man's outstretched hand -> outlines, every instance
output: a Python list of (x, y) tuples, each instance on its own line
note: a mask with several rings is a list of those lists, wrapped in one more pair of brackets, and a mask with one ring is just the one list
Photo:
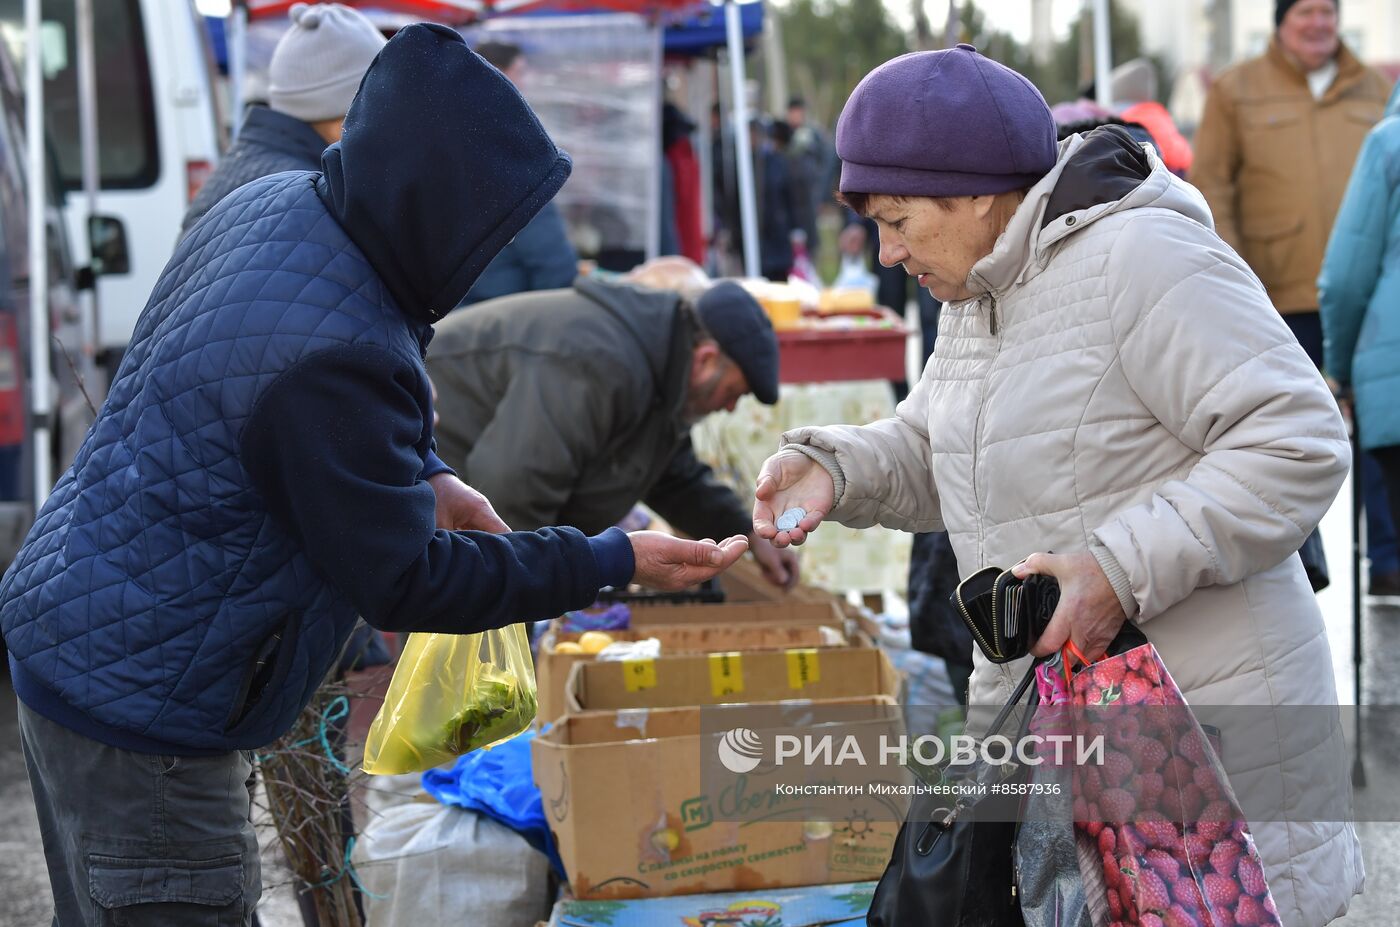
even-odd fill
[(679, 591), (710, 579), (734, 564), (748, 548), (747, 540), (742, 536), (731, 537), (717, 544), (711, 540), (692, 541), (653, 531), (640, 531), (629, 533), (635, 560), (635, 571), (632, 581), (650, 588), (663, 591)]

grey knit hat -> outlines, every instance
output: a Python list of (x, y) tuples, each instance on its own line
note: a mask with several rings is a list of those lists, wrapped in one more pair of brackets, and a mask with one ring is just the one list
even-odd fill
[(271, 108), (306, 122), (334, 119), (345, 116), (366, 71), (387, 41), (372, 23), (357, 11), (338, 3), (317, 4), (297, 3), (290, 8), (291, 27), (278, 42), (270, 63), (268, 98)]

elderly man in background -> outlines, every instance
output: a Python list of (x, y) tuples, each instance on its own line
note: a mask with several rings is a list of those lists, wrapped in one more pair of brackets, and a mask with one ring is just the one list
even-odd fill
[[(1390, 88), (1385, 78), (1365, 65), (1339, 40), (1339, 0), (1276, 0), (1276, 31), (1267, 51), (1222, 73), (1211, 89), (1196, 139), (1195, 159), (1188, 179), (1207, 197), (1219, 235), (1237, 251), (1261, 279), (1273, 303), (1316, 365), (1322, 366), (1323, 344), (1316, 282), (1328, 238), (1359, 151), (1368, 130), (1382, 117)], [(1381, 477), (1369, 457), (1364, 461), (1373, 594), (1400, 590), (1400, 575)], [(1310, 576), (1318, 562), (1309, 563)]]
[[(570, 288), (498, 298), (451, 315), (439, 324), (426, 362), (439, 396), (438, 454), (491, 501), (504, 522), (517, 530), (558, 523), (600, 532), (622, 520), (640, 499), (679, 530), (698, 538), (752, 534), (748, 506), (695, 457), (689, 428), (714, 411), (731, 410), (746, 393), (771, 406), (778, 399), (778, 346), (772, 327), (758, 302), (734, 282), (719, 282), (692, 301), (674, 290), (581, 278)], [(798, 579), (796, 556), (752, 535), (749, 546), (770, 582), (789, 587)]]

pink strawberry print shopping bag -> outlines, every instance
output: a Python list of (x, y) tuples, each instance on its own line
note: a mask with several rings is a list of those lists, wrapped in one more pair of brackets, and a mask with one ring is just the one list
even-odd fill
[[(1102, 743), (1092, 761), (1075, 763), (1072, 772), (1074, 821), (1081, 849), (1079, 856), (1086, 885), (1102, 886), (1104, 904), (1095, 906), (1095, 922), (1114, 927), (1281, 927), (1256, 847), (1215, 749), (1191, 711), (1151, 643), (1091, 663), (1069, 645), (1057, 664), (1041, 665), (1037, 678), (1042, 705), (1063, 706), (1077, 735), (1091, 744)], [(1072, 675), (1068, 668), (1075, 660), (1085, 666)]]

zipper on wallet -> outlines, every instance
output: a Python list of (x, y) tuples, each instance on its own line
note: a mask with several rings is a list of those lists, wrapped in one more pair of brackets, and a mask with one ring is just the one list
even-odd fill
[[(985, 652), (995, 654), (998, 659), (1002, 659), (1002, 651), (996, 646), (988, 641), (972, 618), (963, 598), (961, 583), (955, 590), (954, 599), (959, 613), (971, 632)], [(995, 606), (995, 587), (993, 593)], [(995, 608), (992, 613), (995, 616)], [(995, 617), (992, 621), (995, 625)]]
[[(1009, 569), (999, 574), (992, 587), (992, 625), (998, 656), (1004, 659), (1014, 650), (1020, 625), (1016, 618), (1016, 610), (1019, 605), (1018, 591), (1021, 587), (1018, 581), (1013, 587), (1010, 583), (1016, 579)], [(1000, 594), (1002, 589), (1008, 587), (1004, 599)], [(1003, 607), (1007, 613), (1003, 617)], [(1005, 580), (1009, 575), (1011, 580)]]

